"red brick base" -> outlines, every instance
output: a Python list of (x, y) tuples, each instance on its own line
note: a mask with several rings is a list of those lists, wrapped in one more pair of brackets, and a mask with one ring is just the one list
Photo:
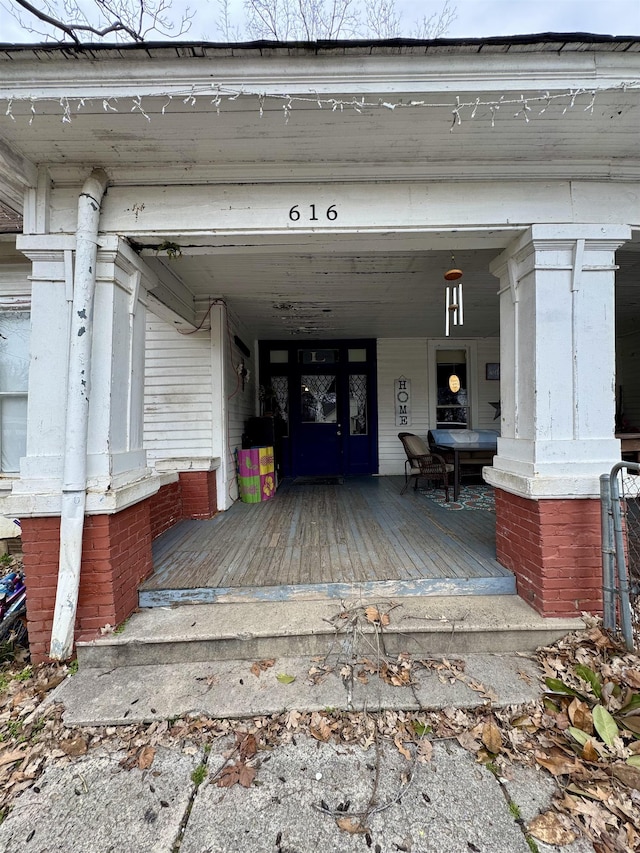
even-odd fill
[[(162, 487), (156, 495), (113, 515), (86, 516), (83, 537), (83, 553), (75, 635), (94, 633), (107, 624), (115, 626), (125, 619), (137, 608), (137, 587), (152, 571), (151, 542), (159, 535), (184, 518), (209, 518), (216, 514), (216, 490), (215, 471), (180, 473), (179, 481)], [(21, 518), (25, 574), (27, 581), (27, 615), (31, 656), (33, 663), (48, 659), (58, 574), (60, 526), (60, 517)]]
[[(131, 614), (137, 605), (137, 587), (152, 571), (149, 501), (145, 500), (114, 515), (88, 516), (85, 521), (83, 540), (83, 555), (76, 625), (76, 633), (96, 631), (107, 623), (114, 626)], [(46, 659), (48, 655), (58, 574), (60, 518), (26, 518), (22, 520), (22, 544), (27, 585), (27, 613), (31, 658), (35, 663)]]
[(191, 471), (179, 473), (183, 507), (183, 518), (206, 519), (211, 518), (217, 513), (216, 471)]
[(602, 582), (600, 501), (593, 499), (561, 499), (531, 500), (496, 489), (496, 547), (498, 560), (516, 574), (518, 594), (544, 616), (577, 616), (583, 611), (597, 613), (602, 611)]

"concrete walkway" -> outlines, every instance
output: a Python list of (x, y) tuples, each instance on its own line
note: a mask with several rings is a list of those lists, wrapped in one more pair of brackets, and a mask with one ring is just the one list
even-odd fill
[[(182, 737), (158, 742), (150, 762), (128, 762), (122, 744), (106, 737), (101, 746), (48, 767), (35, 786), (22, 793), (0, 828), (0, 850), (10, 853), (152, 853), (324, 853), (328, 851), (439, 853), (546, 853), (558, 849), (573, 853), (592, 853), (593, 847), (581, 840), (559, 849), (528, 839), (526, 822), (548, 807), (556, 787), (552, 777), (542, 770), (512, 767), (506, 779), (495, 775), (453, 739), (434, 740), (431, 754), (421, 761), (414, 745), (403, 755), (391, 738), (379, 739), (367, 748), (352, 742), (316, 739), (293, 728), (279, 743), (259, 750), (249, 763), (256, 773), (247, 786), (220, 787), (221, 772), (239, 749), (232, 732), (208, 739)], [(268, 724), (267, 714), (298, 710), (367, 708), (371, 714), (389, 709), (468, 708), (490, 701), (493, 707), (527, 702), (540, 696), (538, 664), (524, 655), (468, 655), (452, 670), (411, 664), (411, 685), (396, 688), (359, 664), (350, 671), (305, 658), (284, 658), (252, 669), (252, 661), (132, 666), (109, 669), (84, 668), (61, 684), (48, 701), (62, 702), (67, 726), (93, 726), (77, 730), (91, 738), (97, 731), (114, 734), (113, 723), (141, 725), (125, 737), (130, 752), (145, 743), (143, 723), (191, 714), (248, 719), (246, 728)], [(283, 684), (282, 675), (296, 678)]]
[[(121, 769), (121, 754), (99, 753), (79, 759), (65, 768), (51, 767), (35, 787), (24, 793), (0, 829), (0, 848), (7, 853), (64, 851), (68, 853), (265, 853), (316, 853), (328, 851), (439, 853), (532, 853), (522, 823), (547, 806), (554, 787), (539, 771), (516, 769), (511, 780), (499, 780), (455, 743), (436, 743), (431, 762), (417, 765), (408, 780), (411, 764), (394, 748), (359, 750), (303, 737), (264, 756), (251, 787), (222, 788), (207, 779), (198, 787), (193, 780), (195, 769), (206, 759), (206, 773), (214, 773), (224, 761), (223, 749), (231, 744), (216, 743), (207, 757), (202, 751), (187, 755), (179, 748), (158, 750), (150, 769)], [(374, 803), (363, 830), (353, 834), (340, 828), (332, 812), (353, 814)], [(594, 850), (580, 841), (564, 849), (579, 853)], [(556, 849), (538, 843), (540, 853)]]

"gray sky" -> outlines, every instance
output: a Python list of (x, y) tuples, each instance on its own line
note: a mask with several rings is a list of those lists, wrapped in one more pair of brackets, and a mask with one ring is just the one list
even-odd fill
[[(453, 37), (483, 37), (495, 35), (509, 35), (548, 32), (585, 32), (614, 35), (640, 35), (640, 0), (458, 0), (452, 4), (457, 7), (457, 18), (446, 35)], [(415, 0), (404, 0), (400, 5), (408, 10), (406, 17), (413, 19), (416, 15), (410, 11), (428, 4)]]
[[(640, 0), (450, 0), (458, 15), (446, 34), (450, 37), (479, 37), (547, 32), (585, 32), (615, 35), (640, 35)], [(217, 40), (221, 38), (215, 24), (218, 14), (216, 3), (211, 0), (173, 0), (174, 9), (187, 5), (196, 10), (192, 28), (185, 38)], [(440, 8), (442, 4), (439, 0), (397, 0), (397, 6), (402, 15), (408, 35), (415, 20)], [(24, 30), (0, 8), (0, 42), (38, 42), (40, 38)], [(236, 10), (242, 8), (242, 0), (230, 0)], [(3, 5), (11, 1), (4, 0)]]

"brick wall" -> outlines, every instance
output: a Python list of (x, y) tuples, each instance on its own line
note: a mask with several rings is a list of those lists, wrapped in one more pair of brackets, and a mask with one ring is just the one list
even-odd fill
[[(114, 626), (126, 619), (138, 605), (138, 585), (152, 573), (151, 541), (183, 518), (207, 519), (217, 512), (215, 471), (180, 473), (179, 480), (161, 487), (157, 494), (116, 514), (86, 516), (83, 536), (83, 555), (75, 634), (93, 634), (107, 624)], [(60, 517), (22, 518), (22, 544), (27, 585), (27, 616), (32, 660), (37, 663), (48, 658), (58, 576)]]
[(150, 498), (150, 514), (151, 536), (153, 540), (183, 518), (182, 490), (180, 482), (176, 481), (161, 487), (157, 493)]
[(217, 512), (216, 471), (190, 471), (179, 473), (182, 496), (183, 518), (200, 519), (212, 518)]
[[(88, 516), (85, 520), (83, 539), (83, 557), (76, 623), (76, 635), (89, 632), (93, 633), (106, 624), (116, 625), (130, 615), (137, 605), (137, 587), (152, 571), (151, 548), (150, 501), (145, 500), (114, 515)], [(47, 659), (54, 611), (58, 571), (60, 518), (24, 518), (22, 522), (22, 539), (27, 587), (27, 614), (30, 646), (32, 661), (37, 662)]]
[(544, 616), (576, 616), (583, 611), (602, 612), (602, 573), (600, 533), (600, 502), (593, 499), (570, 499), (530, 500), (496, 489), (496, 547), (498, 560), (516, 575), (519, 595)]

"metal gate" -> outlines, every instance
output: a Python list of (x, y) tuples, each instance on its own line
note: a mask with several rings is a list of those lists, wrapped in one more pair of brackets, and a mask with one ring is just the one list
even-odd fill
[(640, 464), (622, 461), (612, 468), (611, 473), (600, 476), (602, 527), (603, 598), (604, 627), (614, 633), (621, 631), (627, 649), (632, 651), (640, 636)]

